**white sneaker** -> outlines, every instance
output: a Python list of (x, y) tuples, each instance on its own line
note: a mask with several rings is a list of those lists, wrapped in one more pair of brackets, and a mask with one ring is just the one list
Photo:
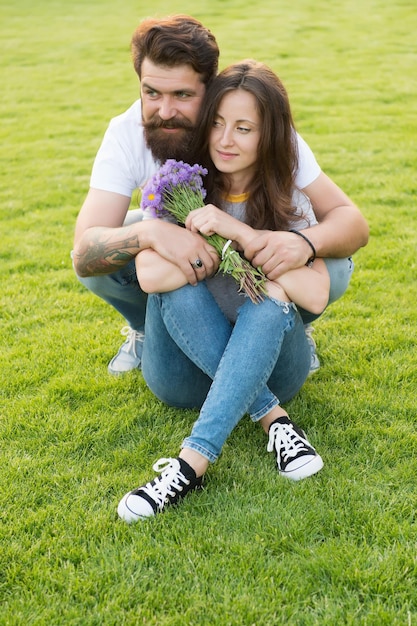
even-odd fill
[(279, 474), (292, 480), (297, 481), (313, 475), (322, 469), (323, 465), (323, 461), (321, 457), (307, 439), (303, 430), (290, 420), (288, 416), (283, 416), (273, 421), (269, 428), (269, 439), (267, 447), (268, 452), (275, 452)]
[(113, 375), (117, 375), (136, 369), (140, 369), (144, 337), (144, 332), (134, 330), (128, 326), (126, 326), (121, 330), (121, 334), (127, 338), (120, 348), (116, 355), (113, 357), (108, 366), (109, 373)]
[(154, 464), (153, 469), (160, 474), (150, 482), (126, 494), (118, 504), (118, 516), (129, 524), (147, 518), (164, 511), (167, 506), (176, 505), (188, 492), (202, 488), (203, 477), (197, 478), (194, 470), (186, 461), (180, 458), (161, 458)]
[(312, 335), (314, 329), (311, 324), (307, 324), (303, 327), (305, 328), (305, 332), (310, 349), (311, 357), (310, 367), (309, 374), (310, 375), (316, 372), (320, 369), (321, 364), (319, 359), (317, 355), (317, 350), (315, 341)]

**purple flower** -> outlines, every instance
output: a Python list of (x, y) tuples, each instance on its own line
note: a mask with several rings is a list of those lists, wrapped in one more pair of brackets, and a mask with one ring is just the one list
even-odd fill
[(202, 177), (207, 174), (207, 170), (196, 164), (192, 166), (182, 161), (177, 161), (173, 159), (168, 159), (154, 176), (147, 182), (142, 191), (142, 198), (141, 205), (143, 209), (148, 209), (156, 217), (165, 217), (172, 214), (166, 206), (167, 200), (172, 197), (173, 193), (177, 194), (182, 193), (189, 195), (195, 195), (198, 201), (196, 208), (202, 205), (198, 203), (206, 197), (206, 191), (203, 186)]

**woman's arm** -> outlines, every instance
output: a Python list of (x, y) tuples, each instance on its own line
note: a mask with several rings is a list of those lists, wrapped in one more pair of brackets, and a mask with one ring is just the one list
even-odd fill
[(304, 309), (314, 314), (321, 314), (327, 305), (329, 297), (330, 279), (325, 263), (322, 259), (316, 259), (311, 266), (304, 266), (287, 272), (274, 281), (268, 281), (267, 288), (270, 296), (278, 299), (291, 301), (300, 306)]
[(181, 287), (188, 283), (188, 279), (178, 266), (162, 257), (152, 249), (145, 249), (136, 256), (135, 261), (138, 282), (145, 293), (165, 292), (172, 291)]

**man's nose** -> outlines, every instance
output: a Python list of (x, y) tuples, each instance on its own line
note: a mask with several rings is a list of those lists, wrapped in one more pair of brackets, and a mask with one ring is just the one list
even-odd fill
[(159, 111), (159, 115), (161, 119), (168, 120), (176, 116), (177, 110), (174, 102), (171, 97), (164, 97), (160, 104)]

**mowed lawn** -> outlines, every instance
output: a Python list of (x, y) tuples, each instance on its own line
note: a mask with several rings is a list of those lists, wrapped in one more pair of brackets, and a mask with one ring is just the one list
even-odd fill
[[(417, 185), (417, 9), (414, 1), (354, 0), (316, 1), (192, 0), (114, 1), (17, 0), (0, 5), (0, 110), (1, 336), (0, 399), (0, 625), (72, 626), (97, 625), (211, 626), (340, 625), (392, 626), (417, 624), (416, 508), (417, 504), (416, 367)], [(78, 284), (71, 267), (70, 256), (75, 219), (87, 191), (93, 159), (110, 118), (125, 110), (138, 95), (138, 81), (131, 64), (129, 47), (132, 31), (144, 16), (189, 13), (202, 20), (216, 35), (221, 49), (220, 67), (249, 56), (265, 62), (280, 75), (290, 94), (297, 128), (313, 149), (323, 169), (355, 200), (370, 223), (371, 243), (355, 255), (355, 271), (348, 292), (314, 324), (321, 367), (286, 409), (305, 430), (325, 461), (324, 469), (316, 476), (295, 485), (279, 477), (262, 432), (245, 417), (231, 435), (218, 462), (208, 472), (205, 491), (189, 497), (181, 506), (145, 523), (129, 526), (117, 519), (116, 508), (121, 495), (152, 477), (152, 464), (162, 456), (175, 456), (198, 413), (170, 409), (153, 397), (138, 371), (116, 380), (107, 374), (107, 364), (119, 346), (124, 319)]]

